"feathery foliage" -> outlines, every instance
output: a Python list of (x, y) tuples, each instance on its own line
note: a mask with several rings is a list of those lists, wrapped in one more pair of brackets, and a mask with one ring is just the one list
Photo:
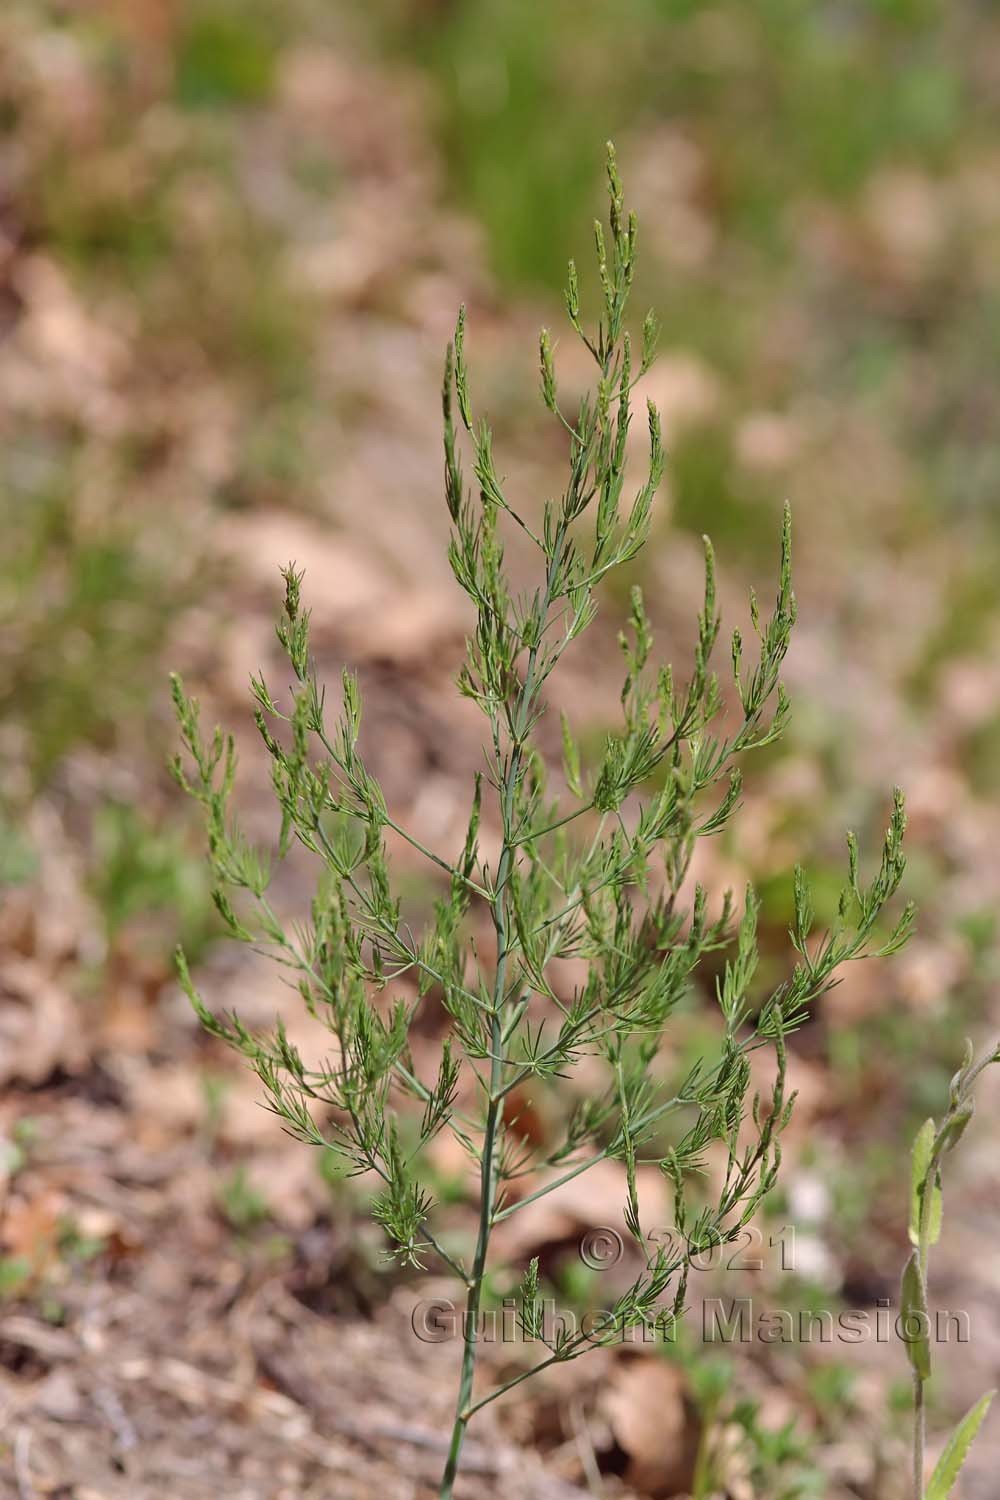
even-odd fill
[[(217, 908), (235, 938), (270, 953), (297, 985), (307, 1009), (336, 1039), (327, 1063), (308, 1068), (279, 1023), (271, 1035), (252, 1035), (237, 1016), (216, 1017), (197, 995), (182, 957), (179, 975), (205, 1027), (241, 1051), (259, 1075), (271, 1108), (302, 1141), (339, 1149), (353, 1171), (381, 1179), (373, 1212), (403, 1261), (441, 1256), (466, 1286), (465, 1339), (453, 1438), (439, 1494), (450, 1497), (466, 1428), (473, 1413), (536, 1370), (580, 1355), (663, 1309), (682, 1310), (692, 1253), (736, 1238), (776, 1180), (794, 1098), (787, 1089), (786, 1040), (846, 961), (899, 948), (913, 921), (909, 906), (889, 931), (879, 921), (903, 874), (904, 805), (897, 791), (879, 865), (866, 883), (852, 835), (837, 922), (816, 934), (806, 879), (796, 871), (792, 940), (798, 961), (769, 994), (756, 990), (758, 900), (748, 888), (739, 915), (729, 894), (715, 908), (688, 876), (697, 841), (722, 831), (739, 807), (741, 757), (779, 737), (789, 713), (780, 673), (795, 617), (788, 513), (784, 516), (776, 597), (769, 615), (750, 597), (756, 645), (748, 661), (739, 631), (730, 638), (732, 725), (713, 659), (720, 631), (713, 553), (705, 539), (705, 586), (692, 667), (683, 680), (652, 662), (652, 632), (638, 588), (622, 636), (621, 722), (590, 767), (564, 719), (562, 789), (540, 753), (535, 733), (551, 673), (594, 619), (599, 581), (643, 548), (665, 462), (658, 412), (648, 404), (648, 467), (633, 496), (625, 498), (633, 388), (653, 361), (658, 326), (648, 314), (636, 350), (624, 323), (636, 256), (636, 219), (626, 213), (613, 151), (609, 149), (610, 229), (594, 226), (602, 305), (595, 328), (585, 324), (575, 266), (570, 265), (565, 304), (570, 324), (594, 360), (595, 384), (568, 415), (560, 401), (552, 338), (540, 335), (541, 396), (567, 443), (566, 487), (533, 527), (512, 504), (496, 466), (490, 426), (473, 414), (462, 311), (447, 355), (443, 393), (445, 494), (452, 525), (449, 562), (476, 615), (457, 685), (483, 712), (485, 769), (475, 778), (464, 848), (454, 861), (425, 848), (395, 821), (361, 748), (362, 705), (356, 677), (344, 672), (340, 712), (331, 714), (312, 661), (299, 571), (286, 568), (284, 611), (277, 630), (294, 682), (281, 702), (261, 675), (252, 680), (256, 719), (281, 813), (278, 860), (298, 841), (318, 862), (310, 918), (289, 930), (267, 900), (272, 862), (244, 837), (230, 808), (236, 761), (231, 737), (202, 734), (197, 707), (174, 678), (174, 697), (187, 757), (175, 760), (177, 780), (204, 805)], [(473, 1397), (477, 1323), (493, 1227), (523, 1206), (608, 1157), (624, 1163), (626, 1224), (643, 1254), (642, 1268), (600, 1329), (556, 1335), (537, 1362), (503, 1387)], [(727, 951), (716, 994), (724, 1031), (718, 1056), (699, 1060), (666, 1098), (650, 1072), (667, 1027), (705, 954)], [(504, 1114), (510, 1095), (531, 1080), (560, 1081), (584, 1055), (604, 1060), (607, 1088), (570, 1112), (564, 1139), (542, 1159), (526, 1156)], [(421, 1153), (441, 1130), (452, 1130), (479, 1167), (479, 1227), (468, 1263), (437, 1239)], [(412, 932), (393, 887), (385, 843), (391, 829), (435, 866), (443, 885), (426, 931)], [(638, 1165), (656, 1160), (670, 1189), (680, 1249), (651, 1248), (638, 1196)], [(451, 1021), (435, 1076), (419, 1078), (407, 1041), (417, 1010), (433, 991)], [(540, 559), (538, 584), (518, 594), (505, 567), (504, 533), (512, 525), (525, 533)], [(543, 1341), (535, 1263), (522, 1280), (522, 1333)], [(722, 1149), (725, 1180), (710, 1203), (691, 1186), (710, 1151)], [(751, 1086), (751, 1053), (774, 1051), (774, 1086), (764, 1099)], [(488, 797), (500, 832), (498, 858), (487, 862), (478, 839)], [(554, 965), (569, 956), (586, 961), (586, 977), (567, 994)], [(495, 939), (487, 956), (472, 938), (476, 908), (487, 910)], [(656, 1143), (668, 1114), (683, 1122), (669, 1151)], [(460, 448), (469, 449), (475, 486), (464, 481)], [(541, 1185), (525, 1194), (519, 1181), (534, 1171)]]

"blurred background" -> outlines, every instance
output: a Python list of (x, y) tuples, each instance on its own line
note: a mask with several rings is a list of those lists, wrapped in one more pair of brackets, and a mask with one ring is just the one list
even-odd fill
[[(783, 501), (793, 503), (799, 624), (788, 661), (791, 732), (748, 771), (744, 812), (712, 854), (713, 885), (759, 883), (770, 971), (787, 966), (791, 863), (802, 858), (828, 911), (842, 882), (844, 827), (875, 849), (897, 781), (912, 817), (907, 892), (919, 905), (919, 933), (900, 958), (853, 972), (796, 1041), (792, 1082), (801, 1090), (783, 1197), (770, 1203), (764, 1236), (795, 1224), (796, 1270), (767, 1254), (753, 1296), (789, 1307), (872, 1308), (895, 1293), (904, 1252), (908, 1140), (924, 1115), (942, 1109), (966, 1033), (985, 1040), (996, 1023), (1000, 876), (1000, 444), (1000, 15), (994, 5), (923, 0), (615, 0), (384, 0), (361, 9), (340, 0), (6, 0), (0, 16), (0, 1389), (0, 1443), (44, 1494), (424, 1497), (452, 1399), (454, 1348), (415, 1346), (408, 1313), (434, 1281), (383, 1270), (360, 1186), (282, 1136), (245, 1075), (200, 1036), (174, 986), (171, 952), (183, 940), (209, 999), (264, 1021), (287, 1002), (267, 966), (218, 942), (198, 824), (165, 770), (174, 739), (165, 674), (173, 667), (245, 744), (239, 798), (252, 830), (274, 834), (267, 775), (253, 749), (248, 673), (273, 659), (279, 564), (303, 565), (323, 668), (360, 665), (372, 756), (395, 808), (425, 840), (448, 846), (462, 827), (478, 748), (452, 690), (468, 618), (446, 566), (438, 396), (444, 346), (465, 300), (476, 405), (492, 415), (501, 470), (529, 509), (558, 489), (564, 451), (535, 391), (537, 326), (564, 333), (560, 287), (572, 254), (590, 294), (590, 222), (603, 208), (603, 142), (612, 135), (641, 234), (635, 321), (652, 305), (662, 320), (661, 359), (646, 383), (662, 412), (669, 464), (652, 540), (631, 576), (607, 590), (604, 633), (559, 700), (597, 738), (617, 710), (614, 628), (631, 580), (644, 584), (663, 656), (690, 659), (704, 531), (718, 549), (726, 625), (746, 624), (748, 584), (770, 596)], [(489, 1409), (464, 1494), (670, 1496), (692, 1493), (699, 1448), (712, 1447), (712, 1495), (900, 1497), (907, 1365), (899, 1347), (677, 1349), (593, 1356), (527, 1399)], [(988, 1098), (955, 1170), (936, 1291), (971, 1314), (972, 1344), (952, 1352), (930, 1422), (939, 1435), (1000, 1368), (995, 1130)], [(520, 1217), (514, 1259), (540, 1254), (549, 1283), (583, 1304), (601, 1291), (574, 1249), (586, 1226), (621, 1221), (615, 1174), (556, 1211)], [(679, 1059), (712, 1034), (707, 996), (695, 993), (678, 1026)], [(459, 1230), (469, 1212), (460, 1165), (438, 1161), (436, 1188)], [(1000, 1439), (993, 1423), (961, 1493), (989, 1496)], [(581, 369), (567, 337), (557, 352), (570, 385)]]

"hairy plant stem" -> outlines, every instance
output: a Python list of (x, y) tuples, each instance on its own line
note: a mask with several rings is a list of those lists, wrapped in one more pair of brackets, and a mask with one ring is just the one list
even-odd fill
[[(932, 1152), (920, 1209), (916, 1250), (918, 1269), (923, 1291), (923, 1299), (926, 1307), (933, 1193), (933, 1185), (942, 1150), (945, 1132), (943, 1128), (938, 1134)], [(914, 1398), (912, 1447), (914, 1500), (924, 1500), (924, 1479), (926, 1434), (925, 1377), (914, 1368), (913, 1376)]]
[[(926, 1335), (929, 1349), (930, 1321), (928, 1291), (930, 1249), (937, 1240), (941, 1225), (940, 1170), (944, 1156), (955, 1148), (973, 1115), (975, 1082), (987, 1067), (1000, 1061), (1000, 1047), (994, 1047), (974, 1064), (972, 1042), (967, 1040), (964, 1064), (951, 1081), (949, 1108), (936, 1131), (933, 1120), (928, 1120), (914, 1143), (913, 1195), (920, 1194), (917, 1213), (911, 1203), (910, 1233), (914, 1244), (913, 1259), (919, 1279), (919, 1300), (926, 1323)], [(913, 1500), (924, 1500), (927, 1495), (938, 1497), (952, 1493), (952, 1486), (995, 1393), (987, 1392), (958, 1425), (935, 1468), (928, 1488), (925, 1482), (926, 1434), (926, 1382), (930, 1375), (930, 1355), (922, 1363), (911, 1355), (913, 1366), (912, 1483)], [(926, 1134), (931, 1136), (926, 1159), (922, 1154)], [(918, 1180), (918, 1162), (922, 1180)]]
[(913, 1483), (915, 1500), (923, 1500), (924, 1492), (925, 1440), (925, 1425), (924, 1381), (918, 1373), (914, 1372), (913, 1378), (914, 1394), (913, 1453)]
[[(507, 887), (515, 855), (514, 806), (521, 769), (524, 738), (535, 693), (539, 641), (530, 648), (524, 682), (519, 696), (513, 723), (513, 738), (501, 796), (503, 840), (491, 906), (497, 944), (493, 996), (490, 1081), (481, 1159), (479, 1228), (466, 1302), (462, 1366), (451, 1441), (439, 1492), (439, 1500), (451, 1500), (466, 1429), (474, 1409), (471, 1401), (477, 1352), (478, 1318), (495, 1205), (497, 1152), (502, 1125), (505, 1091), (503, 1087), (505, 1019), (506, 964), (509, 948)], [(557, 532), (548, 567), (541, 617), (544, 624), (561, 564), (566, 528), (565, 521)], [(499, 752), (499, 723), (495, 725), (495, 740)]]
[[(948, 1138), (949, 1128), (957, 1111), (971, 1096), (973, 1084), (992, 1058), (988, 1053), (979, 1063), (965, 1072), (958, 1099), (953, 1098), (949, 1111), (935, 1137), (926, 1173), (926, 1185), (920, 1206), (916, 1251), (918, 1268), (922, 1286), (924, 1303), (928, 1304), (928, 1283), (932, 1209), (934, 1184)], [(925, 1492), (924, 1480), (926, 1431), (925, 1378), (915, 1369), (913, 1373), (914, 1398), (912, 1448), (914, 1500), (924, 1500)]]

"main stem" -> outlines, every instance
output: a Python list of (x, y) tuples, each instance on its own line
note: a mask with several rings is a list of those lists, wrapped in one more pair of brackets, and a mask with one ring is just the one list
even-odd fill
[[(917, 1249), (918, 1269), (922, 1284), (924, 1305), (928, 1306), (928, 1285), (930, 1238), (930, 1222), (935, 1184), (946, 1129), (954, 1107), (951, 1107), (936, 1137), (927, 1169), (918, 1222)], [(915, 1368), (913, 1375), (914, 1401), (912, 1450), (914, 1500), (924, 1500), (924, 1481), (926, 1434), (925, 1380)]]
[[(931, 1208), (940, 1160), (944, 1152), (949, 1130), (958, 1112), (970, 1103), (974, 1083), (982, 1072), (1000, 1056), (1000, 1047), (986, 1054), (976, 1065), (964, 1070), (958, 1098), (951, 1101), (949, 1109), (936, 1136), (927, 1169), (918, 1225), (917, 1248), (918, 1266), (923, 1285), (925, 1306), (928, 1302), (927, 1289), (929, 1266)], [(914, 1369), (914, 1402), (912, 1447), (914, 1500), (925, 1500), (924, 1478), (926, 1433), (926, 1413), (924, 1381)]]
[(925, 1440), (925, 1418), (924, 1381), (918, 1372), (914, 1371), (913, 1377), (914, 1397), (913, 1448), (913, 1485), (915, 1500), (923, 1500), (924, 1494)]
[[(914, 1402), (912, 1451), (914, 1500), (924, 1500), (924, 1482), (926, 1426), (924, 1379), (916, 1368), (913, 1373)], [(927, 1170), (918, 1223), (917, 1264), (923, 1288), (924, 1305), (928, 1306), (927, 1291), (930, 1232), (930, 1216), (939, 1151), (936, 1141)]]
[[(514, 806), (530, 709), (534, 694), (539, 644), (530, 649), (525, 677), (513, 721), (514, 734), (501, 797), (503, 840), (491, 908), (496, 935), (497, 953), (492, 1005), (490, 1090), (485, 1121), (481, 1160), (479, 1228), (466, 1302), (463, 1354), (456, 1411), (448, 1454), (439, 1492), (439, 1500), (451, 1500), (467, 1425), (472, 1414), (472, 1394), (477, 1350), (478, 1318), (496, 1195), (498, 1137), (503, 1124), (504, 1009), (509, 938), (508, 905), (506, 891), (515, 854)], [(548, 567), (542, 619), (547, 615), (560, 565), (566, 530), (565, 521), (557, 531)]]

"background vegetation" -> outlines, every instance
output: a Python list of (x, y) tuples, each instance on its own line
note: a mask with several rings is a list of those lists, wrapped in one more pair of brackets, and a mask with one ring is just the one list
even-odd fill
[[(534, 327), (557, 322), (557, 287), (600, 202), (603, 141), (612, 133), (643, 230), (636, 297), (661, 313), (663, 358), (648, 382), (664, 413), (668, 477), (641, 577), (663, 650), (688, 655), (700, 588), (699, 535), (714, 537), (727, 619), (740, 620), (747, 582), (767, 583), (783, 500), (795, 514), (800, 622), (787, 667), (795, 707), (789, 736), (751, 775), (739, 835), (716, 846), (703, 874), (718, 887), (752, 875), (763, 891), (762, 940), (778, 975), (792, 899), (782, 872), (804, 847), (821, 902), (837, 900), (844, 823), (877, 838), (889, 783), (906, 787), (912, 818), (907, 892), (920, 905), (919, 936), (893, 967), (850, 976), (795, 1045), (801, 1104), (788, 1193), (771, 1214), (797, 1225), (800, 1273), (767, 1295), (860, 1307), (893, 1295), (907, 1227), (902, 1144), (944, 1097), (965, 1035), (996, 1025), (1000, 738), (997, 326), (1000, 321), (1000, 16), (977, 3), (689, 0), (389, 1), (378, 7), (258, 0), (9, 0), (0, 18), (0, 924), (3, 1240), (0, 1280), (12, 1317), (77, 1327), (81, 1308), (135, 1296), (176, 1357), (204, 1375), (234, 1335), (214, 1303), (200, 1344), (165, 1314), (199, 1253), (234, 1267), (234, 1306), (274, 1284), (336, 1319), (337, 1339), (376, 1368), (392, 1362), (379, 1340), (414, 1288), (376, 1273), (345, 1184), (290, 1165), (275, 1126), (249, 1107), (243, 1079), (196, 1035), (176, 997), (168, 956), (178, 935), (220, 982), (270, 1016), (282, 996), (216, 946), (196, 831), (168, 778), (168, 667), (179, 667), (213, 713), (243, 714), (248, 671), (272, 661), (276, 566), (293, 556), (304, 569), (324, 671), (360, 664), (378, 775), (410, 821), (447, 840), (476, 762), (474, 729), (451, 709), (466, 617), (446, 574), (438, 421), (440, 359), (461, 299), (509, 488), (540, 502), (562, 459), (535, 395)], [(729, 1493), (891, 1495), (894, 1439), (864, 1417), (907, 1371), (900, 1351), (733, 1352), (724, 1366), (693, 1349), (642, 1378), (676, 1422), (670, 1469), (637, 1410), (629, 1359), (601, 1372), (611, 1407), (588, 1384), (504, 1419), (510, 1444), (545, 1453), (545, 1472), (656, 1496), (688, 1491), (706, 1412), (726, 1444)], [(992, 1381), (997, 1362), (988, 1261), (970, 1250), (997, 1196), (984, 1117), (939, 1260), (976, 1331), (950, 1387), (956, 1408)], [(617, 1182), (533, 1228), (524, 1246), (576, 1298), (599, 1294), (573, 1249), (582, 1228), (620, 1212)], [(597, 740), (616, 710), (616, 593), (605, 600), (605, 637), (565, 691)], [(32, 1391), (38, 1472), (49, 1461), (41, 1383), (59, 1371), (37, 1351), (3, 1361), (11, 1392)], [(239, 793), (248, 823), (270, 834), (266, 782), (245, 756)], [(211, 1477), (217, 1493), (261, 1441), (237, 1423)], [(255, 1369), (307, 1408), (270, 1344), (258, 1336)], [(817, 1433), (822, 1480), (786, 1425), (793, 1415)], [(124, 1403), (148, 1453), (164, 1413)], [(990, 1426), (965, 1487), (989, 1494)], [(461, 1163), (441, 1160), (441, 1187), (463, 1215)], [(138, 1195), (135, 1143), (142, 1158), (173, 1162)], [(697, 995), (684, 1021), (692, 1050), (709, 1022)], [(98, 1440), (76, 1462), (108, 1485)]]

